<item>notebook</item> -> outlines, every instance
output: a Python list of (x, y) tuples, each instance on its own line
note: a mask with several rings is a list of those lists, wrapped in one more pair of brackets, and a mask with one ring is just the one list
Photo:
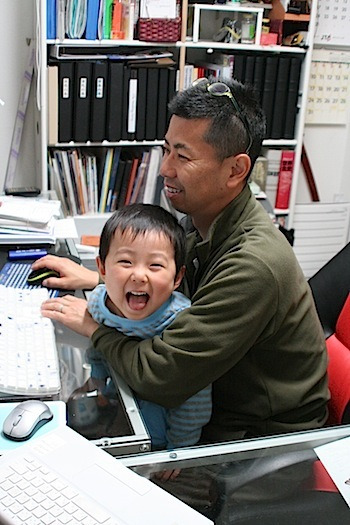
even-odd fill
[[(65, 489), (65, 494), (77, 492), (78, 506), (92, 508), (101, 519), (96, 522), (111, 525), (209, 525), (214, 523), (145, 478), (140, 476), (122, 464), (122, 462), (94, 445), (67, 426), (62, 426), (12, 451), (6, 452), (0, 459), (0, 479), (9, 475), (12, 466), (18, 473), (28, 457), (34, 466), (37, 462), (43, 474), (55, 475), (61, 480), (60, 485), (69, 485)], [(13, 524), (18, 523), (17, 518), (10, 518), (5, 506), (10, 497), (10, 489), (1, 483), (2, 488), (9, 491), (8, 498), (0, 499), (0, 523)], [(16, 506), (16, 512), (19, 516), (27, 511), (24, 503), (22, 509), (20, 501)], [(66, 497), (56, 497), (55, 506), (62, 500), (62, 506)], [(55, 491), (59, 490), (57, 481)], [(108, 513), (111, 517), (106, 519)]]

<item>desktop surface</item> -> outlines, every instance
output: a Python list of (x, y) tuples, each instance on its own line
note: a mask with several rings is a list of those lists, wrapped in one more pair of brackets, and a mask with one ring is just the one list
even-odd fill
[[(105, 449), (113, 455), (144, 452), (150, 450), (150, 439), (144, 425), (135, 400), (129, 388), (118, 375), (113, 375), (113, 386), (107, 393), (97, 386), (93, 385), (89, 379), (89, 368), (85, 362), (85, 351), (90, 343), (89, 339), (79, 335), (58, 323), (54, 323), (60, 370), (61, 388), (59, 394), (52, 396), (45, 396), (44, 400), (60, 400), (66, 402), (67, 412), (67, 424), (86, 438)], [(45, 246), (48, 252), (73, 259), (78, 263), (79, 259), (73, 241), (69, 240), (58, 240), (55, 246)], [(18, 263), (9, 261), (8, 254), (9, 250), (30, 248), (34, 246), (9, 246), (2, 244), (0, 248), (0, 270), (9, 265)], [(29, 397), (5, 394), (0, 392), (0, 402), (8, 402), (21, 401)], [(75, 296), (84, 297), (83, 291), (76, 291)], [(27, 265), (34, 261), (26, 260), (21, 263)], [(68, 291), (58, 291), (59, 294), (66, 294)], [(21, 286), (26, 284), (22, 281)]]
[[(350, 523), (350, 509), (320, 462), (314, 450), (315, 447), (350, 436), (350, 425), (305, 432), (296, 432), (290, 434), (180, 449), (120, 458), (122, 462), (139, 474), (148, 478), (213, 521), (217, 525), (294, 525), (299, 522), (305, 525), (325, 525)], [(156, 478), (156, 473), (176, 469), (180, 472), (174, 480), (162, 481)]]

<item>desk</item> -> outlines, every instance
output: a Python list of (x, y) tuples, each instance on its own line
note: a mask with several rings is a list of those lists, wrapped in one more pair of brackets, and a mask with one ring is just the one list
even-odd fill
[[(61, 389), (59, 395), (48, 398), (54, 400), (61, 399), (67, 404), (67, 420), (69, 425), (81, 434), (114, 455), (144, 452), (150, 450), (150, 439), (131, 391), (122, 379), (115, 374), (113, 378), (115, 395), (107, 399), (102, 397), (96, 389), (88, 392), (81, 392), (81, 388), (89, 376), (89, 370), (85, 365), (85, 351), (90, 342), (88, 338), (84, 338), (60, 324), (55, 322), (56, 341), (60, 365)], [(74, 242), (70, 239), (58, 240), (55, 246), (45, 246), (47, 252), (79, 260)], [(16, 249), (17, 246), (0, 245), (0, 269), (8, 260), (8, 249)], [(22, 400), (26, 397), (0, 395), (1, 402)], [(77, 291), (75, 295), (84, 297), (83, 291)], [(22, 249), (28, 247), (23, 245), (17, 248)]]
[(214, 521), (216, 525), (341, 525), (350, 523), (350, 510), (339, 492), (314, 491), (314, 465), (320, 466), (313, 448), (318, 446), (350, 435), (350, 425), (333, 428), (246, 440), (208, 446), (200, 446), (168, 452), (161, 452), (121, 458), (122, 463), (149, 479), (154, 473), (167, 469), (181, 468), (180, 474), (175, 481), (157, 482), (164, 489), (176, 496)]

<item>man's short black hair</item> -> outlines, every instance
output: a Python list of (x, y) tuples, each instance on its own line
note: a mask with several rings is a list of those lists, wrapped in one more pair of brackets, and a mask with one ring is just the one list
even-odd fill
[(186, 248), (186, 238), (185, 231), (174, 216), (169, 212), (163, 208), (157, 205), (137, 203), (125, 206), (115, 212), (107, 221), (102, 231), (100, 241), (99, 255), (102, 263), (104, 264), (108, 253), (111, 241), (114, 235), (117, 230), (123, 234), (126, 231), (130, 231), (134, 238), (139, 235), (143, 235), (151, 231), (163, 234), (169, 239), (174, 248), (174, 253), (176, 269), (176, 275), (185, 264)]

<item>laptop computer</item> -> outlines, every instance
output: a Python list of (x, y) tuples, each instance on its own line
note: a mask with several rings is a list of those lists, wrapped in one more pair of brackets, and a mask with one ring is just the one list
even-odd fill
[[(50, 516), (50, 511), (57, 513), (71, 511), (69, 524), (88, 523), (110, 525), (202, 525), (209, 525), (213, 522), (145, 478), (140, 476), (125, 466), (119, 461), (84, 438), (69, 427), (58, 427), (45, 435), (4, 454), (0, 459), (0, 483), (2, 495), (0, 499), (0, 523), (5, 525), (26, 524), (30, 522), (29, 517), (36, 517), (38, 523), (58, 523), (45, 520), (44, 515)], [(89, 516), (84, 521), (80, 521), (84, 512)], [(39, 491), (41, 485), (43, 494), (37, 495), (32, 491)], [(29, 476), (24, 472), (29, 464)], [(53, 488), (48, 487), (52, 482)], [(7, 493), (4, 498), (3, 490)]]

